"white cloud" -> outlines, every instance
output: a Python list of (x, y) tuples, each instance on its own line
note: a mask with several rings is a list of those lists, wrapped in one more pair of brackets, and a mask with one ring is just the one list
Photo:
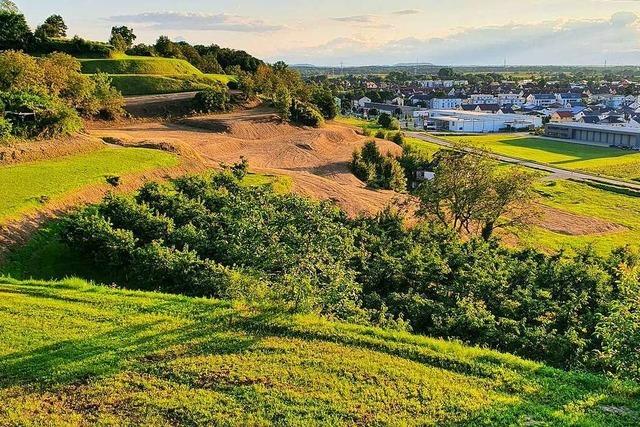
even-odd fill
[(405, 9), (403, 10), (394, 11), (393, 14), (395, 15), (414, 15), (419, 14), (422, 12), (420, 10), (416, 9)]
[(309, 62), (321, 64), (333, 64), (343, 61), (351, 65), (386, 64), (401, 62), (414, 62), (418, 57), (421, 62), (458, 65), (467, 64), (501, 64), (506, 57), (509, 64), (600, 64), (607, 60), (611, 64), (636, 64), (640, 58), (640, 20), (634, 12), (619, 12), (607, 19), (553, 20), (530, 24), (510, 24), (462, 29), (447, 36), (427, 38), (409, 37), (395, 40), (378, 42), (376, 38), (367, 40), (353, 37), (341, 37), (321, 45), (302, 50), (283, 52), (281, 57), (292, 62)]
[(262, 33), (276, 31), (284, 28), (284, 26), (267, 23), (262, 20), (241, 16), (222, 13), (217, 14), (174, 12), (151, 12), (138, 14), (113, 16), (107, 19), (112, 22), (131, 24), (140, 24), (152, 29), (163, 30), (219, 31), (246, 32)]

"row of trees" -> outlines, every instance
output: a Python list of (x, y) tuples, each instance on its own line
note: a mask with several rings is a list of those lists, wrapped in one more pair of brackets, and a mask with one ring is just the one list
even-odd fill
[(125, 287), (160, 290), (190, 295), (243, 298), (303, 312), (315, 312), (348, 321), (404, 329), (490, 347), (547, 362), (563, 368), (579, 368), (602, 371), (631, 378), (640, 378), (640, 321), (639, 255), (628, 249), (615, 250), (609, 257), (599, 257), (588, 249), (575, 255), (548, 255), (531, 250), (517, 251), (501, 247), (495, 239), (460, 238), (456, 232), (430, 220), (407, 228), (403, 216), (391, 208), (372, 218), (350, 219), (332, 204), (315, 202), (294, 195), (278, 195), (266, 188), (248, 188), (240, 184), (246, 163), (210, 177), (184, 177), (169, 186), (148, 183), (134, 198), (109, 197), (97, 207), (87, 209), (64, 220), (62, 239), (98, 272), (102, 270), (116, 283)]

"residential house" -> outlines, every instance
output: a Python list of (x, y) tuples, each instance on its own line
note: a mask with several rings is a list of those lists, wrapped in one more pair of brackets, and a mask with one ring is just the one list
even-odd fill
[(550, 117), (550, 121), (555, 123), (562, 122), (570, 122), (574, 121), (574, 116), (571, 110), (558, 110), (554, 112), (553, 112)]
[(549, 107), (557, 102), (556, 95), (549, 93), (544, 94), (530, 94), (526, 99), (526, 103), (538, 107)]
[(462, 99), (457, 97), (433, 97), (429, 102), (429, 108), (434, 109), (449, 110), (453, 110), (459, 108), (462, 104)]
[(582, 102), (582, 95), (579, 93), (568, 92), (570, 93), (564, 93), (556, 94), (556, 99), (558, 103), (562, 105), (563, 108), (569, 108), (573, 106)]
[(472, 104), (498, 104), (498, 99), (496, 96), (489, 94), (472, 94), (469, 98), (469, 102)]
[(497, 95), (497, 100), (499, 105), (503, 106), (504, 105), (513, 105), (522, 106), (525, 101), (521, 94), (511, 93), (502, 93)]

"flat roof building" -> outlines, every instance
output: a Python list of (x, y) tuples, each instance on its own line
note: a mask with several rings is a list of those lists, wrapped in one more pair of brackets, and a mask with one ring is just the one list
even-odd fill
[(562, 139), (572, 142), (604, 146), (640, 150), (640, 128), (582, 123), (548, 123), (545, 129), (545, 136)]
[(514, 131), (535, 129), (542, 126), (542, 118), (535, 116), (516, 114), (495, 114), (472, 111), (448, 110), (429, 110), (414, 112), (414, 116), (416, 127), (423, 127), (427, 130), (445, 131), (471, 133), (487, 133), (505, 131)]

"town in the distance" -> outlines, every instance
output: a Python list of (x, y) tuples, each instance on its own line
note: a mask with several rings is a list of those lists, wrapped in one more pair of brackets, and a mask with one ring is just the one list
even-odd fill
[(418, 426), (640, 427), (640, 1), (582, 0), (466, 0), (389, 2), (260, 0), (63, 0), (0, 0), (0, 427)]

